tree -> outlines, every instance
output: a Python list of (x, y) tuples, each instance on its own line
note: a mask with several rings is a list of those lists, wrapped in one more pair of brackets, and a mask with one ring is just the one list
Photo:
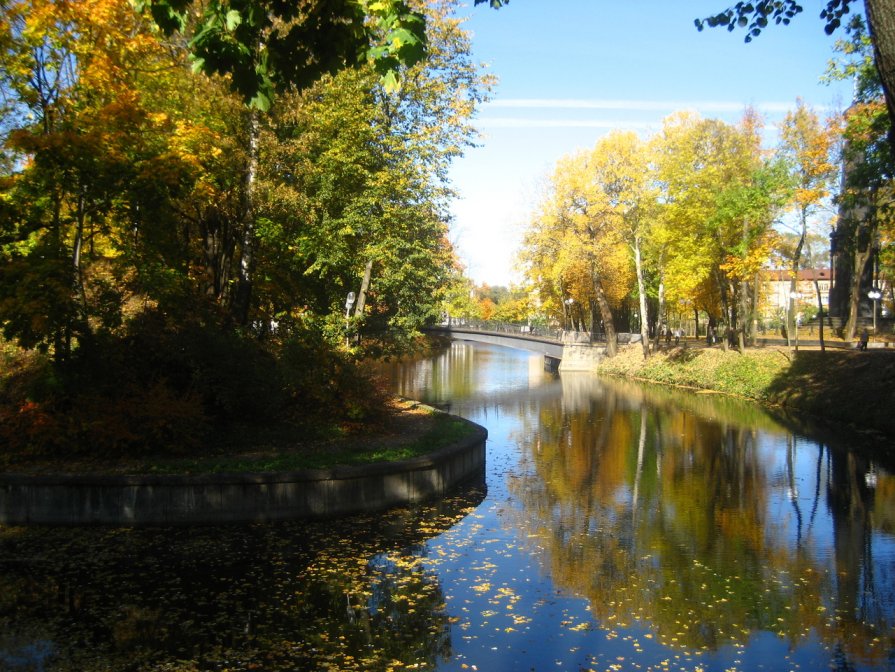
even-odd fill
[(879, 249), (884, 230), (891, 230), (893, 215), (893, 178), (895, 174), (895, 157), (893, 153), (891, 116), (883, 98), (879, 74), (871, 54), (871, 40), (860, 17), (856, 17), (848, 25), (849, 39), (837, 42), (837, 49), (844, 57), (840, 62), (832, 64), (828, 76), (835, 78), (853, 78), (855, 82), (855, 102), (845, 113), (843, 123), (843, 154), (844, 172), (839, 204), (839, 218), (833, 238), (832, 252), (838, 260), (837, 269), (849, 272), (847, 307), (848, 316), (844, 331), (845, 339), (852, 339), (857, 328), (860, 293), (867, 263)]
[(259, 260), (265, 270), (256, 303), (261, 321), (277, 320), (281, 328), (312, 316), (327, 320), (330, 330), (342, 334), (345, 297), (349, 291), (357, 291), (367, 265), (372, 264), (365, 310), (352, 316), (352, 329), (358, 329), (369, 342), (410, 336), (426, 321), (438, 316), (441, 289), (452, 275), (453, 254), (447, 236), (447, 200), (452, 195), (446, 180), (449, 163), (472, 139), (469, 117), (490, 84), (469, 57), (469, 40), (458, 21), (449, 16), (447, 3), (434, 3), (429, 7), (430, 49), (426, 60), (407, 70), (400, 91), (386, 91), (371, 67), (348, 70), (282, 97), (282, 103), (267, 116), (262, 140), (259, 185)]
[[(823, 203), (828, 202), (835, 179), (838, 175), (838, 168), (833, 158), (839, 135), (838, 123), (832, 119), (823, 125), (815, 113), (798, 99), (796, 110), (787, 114), (781, 126), (781, 142), (778, 152), (787, 161), (795, 186), (792, 206), (796, 214), (797, 239), (790, 258), (791, 270), (790, 294), (796, 293), (798, 273), (802, 265), (802, 257), (808, 241), (810, 220)], [(794, 325), (792, 311), (792, 301), (787, 312), (787, 335), (792, 334)], [(821, 344), (823, 348), (823, 316), (820, 315)], [(818, 289), (818, 299), (821, 312), (820, 295)]]
[(614, 182), (612, 157), (599, 143), (592, 152), (583, 152), (561, 159), (558, 163), (549, 187), (526, 235), (524, 245), (529, 277), (542, 285), (542, 297), (551, 296), (554, 305), (560, 307), (567, 322), (582, 324), (585, 311), (590, 314), (591, 331), (595, 329), (598, 316), (606, 336), (608, 356), (614, 356), (617, 348), (616, 329), (612, 306), (618, 306), (629, 293), (632, 282), (632, 272), (619, 221), (620, 199), (627, 197), (623, 182)]
[[(9, 31), (4, 42), (1, 84), (11, 115), (7, 146), (16, 157), (3, 184), (6, 206), (0, 214), (0, 254), (4, 259), (0, 315), (6, 337), (14, 337), (27, 347), (52, 348), (58, 362), (67, 359), (74, 341), (87, 341), (98, 331), (107, 331), (121, 324), (123, 241), (136, 237), (123, 234), (122, 224), (129, 221), (132, 233), (138, 232), (136, 213), (151, 220), (161, 218), (165, 203), (189, 181), (189, 167), (178, 157), (167, 153), (166, 138), (172, 129), (166, 116), (149, 113), (141, 104), (134, 75), (142, 70), (136, 66), (169, 66), (171, 58), (148, 33), (149, 26), (135, 16), (127, 3), (116, 0), (94, 0), (82, 3), (23, 1), (6, 4)], [(37, 291), (44, 283), (49, 291)]]
[[(180, 428), (200, 440), (210, 418), (224, 422), (275, 417), (277, 422), (295, 419), (291, 411), (331, 413), (372, 407), (378, 398), (356, 382), (345, 348), (344, 294), (358, 289), (369, 268), (365, 307), (347, 320), (367, 352), (403, 345), (437, 311), (442, 289), (452, 272), (453, 255), (447, 235), (448, 165), (472, 140), (469, 117), (489, 86), (468, 54), (468, 38), (445, 4), (429, 4), (430, 45), (426, 59), (404, 69), (401, 89), (388, 89), (371, 62), (324, 76), (302, 90), (283, 90), (281, 105), (262, 115), (229, 90), (228, 79), (191, 71), (183, 36), (165, 37), (126, 0), (20, 0), (1, 4), (0, 77), (5, 153), (0, 174), (0, 329), (23, 348), (44, 350), (56, 359), (34, 377), (55, 381), (35, 418), (56, 412), (60, 430), (49, 441), (110, 451), (137, 446), (191, 444)], [(6, 411), (15, 415), (17, 398)]]
[[(738, 128), (716, 120), (704, 120), (692, 115), (679, 115), (669, 118), (657, 143), (658, 174), (663, 190), (662, 227), (656, 234), (664, 246), (664, 263), (662, 274), (672, 301), (702, 297), (712, 328), (718, 318), (722, 318), (728, 330), (738, 332), (744, 340), (755, 303), (754, 291), (750, 291), (750, 281), (769, 251), (769, 231), (779, 205), (780, 182), (778, 169), (764, 163), (759, 147), (759, 119), (748, 110)], [(720, 315), (713, 308), (717, 301)]]
[(648, 315), (644, 252), (646, 240), (655, 219), (658, 194), (646, 145), (633, 133), (615, 132), (600, 140), (590, 154), (586, 169), (594, 188), (599, 194), (604, 209), (601, 216), (608, 226), (615, 227), (620, 238), (628, 247), (636, 276), (639, 305), (641, 341), (644, 359), (649, 355)]

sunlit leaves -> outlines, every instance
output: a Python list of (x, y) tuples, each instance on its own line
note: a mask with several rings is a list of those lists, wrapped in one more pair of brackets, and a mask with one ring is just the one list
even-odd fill
[(446, 282), (454, 260), (447, 236), (448, 165), (471, 141), (474, 133), (468, 119), (490, 85), (470, 60), (468, 37), (442, 3), (427, 8), (430, 37), (430, 58), (408, 70), (400, 91), (383, 91), (370, 68), (342, 72), (301, 93), (284, 97), (290, 104), (272, 114), (270, 130), (262, 136), (262, 160), (259, 184), (259, 233), (267, 276), (258, 289), (272, 314), (294, 315), (295, 296), (303, 296), (304, 305), (326, 322), (326, 329), (338, 343), (344, 339), (345, 320), (344, 299), (349, 291), (358, 292), (367, 264), (371, 264), (371, 280), (363, 313), (349, 316), (348, 328), (362, 337), (361, 346), (390, 347), (389, 339), (406, 339), (439, 309), (440, 289)]
[(547, 192), (539, 205), (525, 239), (525, 256), (529, 278), (535, 281), (540, 278), (544, 298), (550, 297), (558, 308), (569, 297), (582, 306), (599, 306), (599, 316), (607, 330), (612, 330), (614, 322), (609, 306), (618, 306), (630, 291), (633, 274), (626, 243), (631, 227), (637, 228), (641, 210), (649, 199), (642, 191), (645, 161), (637, 153), (635, 137), (627, 134), (612, 134), (596, 144), (593, 150), (565, 157), (558, 163)]

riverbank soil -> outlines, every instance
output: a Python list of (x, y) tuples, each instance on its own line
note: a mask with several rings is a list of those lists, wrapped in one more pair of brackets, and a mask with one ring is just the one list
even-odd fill
[(624, 348), (617, 357), (603, 361), (598, 369), (601, 373), (736, 395), (810, 416), (819, 421), (839, 426), (892, 443), (895, 435), (895, 349), (880, 348), (863, 351), (840, 349), (800, 349), (797, 353), (783, 346), (748, 348), (742, 353), (732, 349), (725, 352), (719, 346), (709, 347), (691, 342), (652, 354), (648, 360), (644, 360), (639, 346)]

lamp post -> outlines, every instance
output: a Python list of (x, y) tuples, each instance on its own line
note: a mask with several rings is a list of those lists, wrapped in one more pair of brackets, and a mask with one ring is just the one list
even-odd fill
[(562, 302), (567, 306), (568, 314), (568, 318), (570, 326), (575, 326), (572, 318), (572, 305), (574, 302), (573, 298), (569, 297)]
[(878, 303), (882, 295), (881, 291), (875, 287), (869, 290), (867, 295), (873, 302), (873, 312), (872, 316), (873, 322), (873, 330), (876, 334), (877, 324), (877, 311)]

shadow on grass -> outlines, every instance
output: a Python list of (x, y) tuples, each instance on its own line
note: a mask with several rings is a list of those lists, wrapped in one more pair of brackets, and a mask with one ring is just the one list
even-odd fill
[(669, 351), (668, 351), (666, 356), (669, 361), (677, 363), (686, 363), (695, 359), (699, 353), (699, 350), (693, 348), (681, 347), (676, 347)]
[(774, 379), (768, 389), (771, 401), (806, 412), (819, 419), (848, 426), (861, 433), (881, 433), (890, 438), (895, 437), (895, 352), (884, 351), (870, 352), (836, 351), (803, 351), (795, 355), (790, 366)]

